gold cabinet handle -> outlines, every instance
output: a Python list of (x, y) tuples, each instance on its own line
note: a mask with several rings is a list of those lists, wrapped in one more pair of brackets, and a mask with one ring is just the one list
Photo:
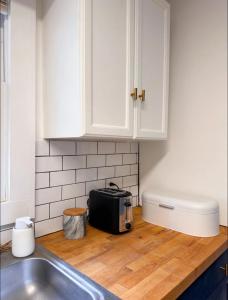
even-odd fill
[(145, 100), (145, 89), (144, 91), (143, 89), (141, 94), (138, 95), (140, 96), (138, 96), (141, 101), (144, 102)]
[(134, 88), (131, 94), (130, 94), (133, 100), (137, 100), (137, 88)]
[(220, 269), (221, 269), (225, 272), (225, 276), (228, 276), (228, 264), (224, 264), (226, 265), (224, 267), (220, 267)]

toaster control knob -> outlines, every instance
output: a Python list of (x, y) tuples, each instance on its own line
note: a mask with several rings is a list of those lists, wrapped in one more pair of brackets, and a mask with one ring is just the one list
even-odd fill
[(131, 223), (126, 223), (125, 226), (127, 230), (130, 230), (131, 228)]

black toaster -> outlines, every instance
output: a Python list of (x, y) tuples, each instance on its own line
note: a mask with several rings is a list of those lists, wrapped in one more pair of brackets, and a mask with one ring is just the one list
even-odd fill
[(128, 231), (132, 228), (133, 223), (132, 202), (132, 194), (129, 192), (124, 190), (109, 188), (103, 188), (90, 191), (89, 196), (88, 202), (89, 216), (88, 215), (89, 224), (94, 227), (107, 232), (115, 234), (122, 233)]

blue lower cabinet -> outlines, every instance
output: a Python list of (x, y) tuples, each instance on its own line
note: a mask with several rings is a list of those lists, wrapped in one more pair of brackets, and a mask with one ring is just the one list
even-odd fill
[(228, 279), (226, 279), (222, 281), (216, 288), (213, 293), (209, 296), (207, 300), (227, 300), (228, 298)]
[(227, 250), (191, 285), (177, 300), (228, 300), (228, 278), (225, 273), (223, 269), (228, 262), (228, 250)]

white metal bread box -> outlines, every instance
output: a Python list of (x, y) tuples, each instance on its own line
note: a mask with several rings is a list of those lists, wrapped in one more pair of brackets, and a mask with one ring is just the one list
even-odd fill
[(157, 225), (190, 235), (202, 237), (208, 237), (217, 235), (219, 232), (219, 207), (217, 201), (210, 199), (197, 196), (189, 196), (177, 194), (169, 192), (166, 193), (162, 192), (147, 191), (142, 194), (142, 211), (143, 219), (148, 222)]

